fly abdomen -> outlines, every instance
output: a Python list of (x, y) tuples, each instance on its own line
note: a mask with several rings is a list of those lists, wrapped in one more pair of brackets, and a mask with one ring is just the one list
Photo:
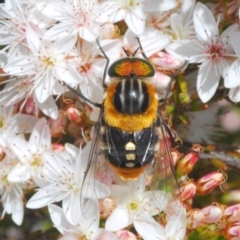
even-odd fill
[(155, 151), (154, 146), (158, 140), (158, 135), (155, 134), (154, 128), (149, 128), (141, 130), (143, 131), (131, 133), (125, 132), (120, 129), (111, 127), (106, 125), (102, 126), (105, 130), (101, 132), (101, 139), (104, 146), (102, 150), (104, 154), (110, 163), (116, 167), (123, 168), (141, 168), (149, 163), (153, 160)]
[(138, 79), (135, 77), (129, 77), (120, 81), (119, 81), (116, 87), (115, 92), (113, 96), (113, 104), (118, 112), (124, 114), (132, 115), (136, 114), (140, 114), (144, 113), (147, 109), (149, 105), (149, 95), (148, 93), (146, 84), (142, 81)]

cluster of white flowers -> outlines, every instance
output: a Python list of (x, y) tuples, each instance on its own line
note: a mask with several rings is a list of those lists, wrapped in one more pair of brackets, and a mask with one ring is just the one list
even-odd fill
[[(38, 118), (28, 114), (19, 113), (32, 101), (35, 110), (31, 110), (37, 117), (41, 111), (47, 118), (57, 119), (59, 115), (59, 108), (56, 103), (60, 96), (69, 91), (63, 83), (80, 90), (83, 95), (95, 102), (101, 102), (103, 97), (103, 78), (106, 61), (97, 43), (97, 38), (101, 47), (112, 63), (125, 55), (124, 49), (133, 53), (138, 47), (137, 36), (140, 41), (143, 49), (156, 71), (151, 83), (161, 92), (165, 90), (171, 79), (163, 70), (175, 71), (186, 61), (200, 65), (196, 83), (199, 96), (203, 102), (209, 101), (214, 95), (219, 85), (220, 78), (224, 78), (224, 87), (229, 89), (229, 98), (235, 102), (240, 101), (240, 49), (238, 41), (240, 32), (237, 24), (233, 24), (220, 34), (218, 28), (220, 18), (215, 16), (206, 6), (193, 0), (182, 0), (181, 5), (174, 0), (22, 0), (9, 0), (0, 6), (0, 44), (2, 48), (0, 52), (1, 75), (5, 84), (0, 94), (0, 147), (3, 159), (0, 163), (0, 194), (4, 210), (3, 214), (12, 214), (12, 220), (20, 226), (24, 217), (23, 196), (23, 189), (40, 188), (27, 203), (26, 208), (39, 208), (47, 206), (53, 223), (63, 235), (62, 239), (73, 239), (83, 236), (87, 239), (122, 239), (118, 233), (132, 224), (140, 235), (145, 239), (184, 239), (186, 228), (186, 213), (182, 207), (177, 218), (169, 219), (165, 225), (161, 225), (152, 217), (167, 209), (168, 202), (166, 196), (162, 201), (161, 210), (154, 201), (157, 195), (159, 200), (164, 194), (160, 190), (145, 192), (145, 178), (141, 177), (138, 181), (129, 183), (120, 181), (112, 185), (99, 181), (93, 176), (85, 177), (91, 141), (82, 150), (66, 143), (64, 151), (58, 152), (52, 148), (50, 128), (45, 118)], [(115, 208), (106, 220), (105, 229), (99, 227), (100, 216), (99, 201), (110, 196), (114, 199)], [(52, 203), (61, 202), (62, 208)], [(106, 75), (106, 83), (112, 81)], [(26, 133), (31, 133), (27, 141)], [(120, 34), (124, 30), (124, 35)]]

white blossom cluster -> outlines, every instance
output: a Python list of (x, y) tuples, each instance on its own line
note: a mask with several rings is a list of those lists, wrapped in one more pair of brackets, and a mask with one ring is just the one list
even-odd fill
[[(4, 210), (2, 214), (12, 214), (12, 220), (20, 226), (24, 216), (23, 189), (34, 188), (39, 189), (27, 203), (25, 207), (34, 209), (48, 206), (50, 216), (54, 224), (62, 235), (62, 239), (99, 239), (108, 240), (123, 239), (118, 233), (133, 224), (136, 230), (145, 240), (163, 239), (184, 239), (186, 228), (186, 215), (183, 207), (175, 219), (169, 218), (165, 225), (161, 225), (152, 217), (163, 211), (167, 211), (167, 197), (162, 200), (162, 209), (157, 208), (152, 194), (161, 198), (163, 193), (157, 189), (155, 193), (145, 190), (145, 178), (143, 177), (133, 183), (116, 182), (117, 184), (104, 183), (92, 176), (85, 178), (91, 141), (82, 150), (66, 142), (64, 151), (54, 151), (51, 140), (52, 136), (46, 119), (58, 119), (59, 111), (56, 101), (68, 91), (63, 82), (80, 91), (86, 97), (94, 102), (101, 102), (103, 97), (103, 78), (106, 61), (97, 43), (97, 38), (101, 47), (110, 60), (110, 64), (122, 57), (126, 56), (122, 48), (133, 53), (138, 47), (137, 36), (145, 53), (154, 67), (156, 72), (151, 81), (159, 91), (164, 91), (171, 79), (162, 70), (175, 71), (186, 62), (200, 64), (196, 83), (199, 96), (203, 102), (209, 101), (214, 95), (222, 77), (225, 88), (229, 89), (229, 98), (235, 102), (240, 101), (240, 33), (238, 24), (234, 23), (220, 33), (218, 27), (221, 18), (204, 5), (193, 0), (182, 0), (181, 5), (175, 0), (7, 0), (0, 8), (0, 55), (1, 77), (5, 79), (0, 95), (0, 149), (5, 156), (0, 163), (0, 194)], [(99, 228), (100, 215), (99, 202), (110, 196), (115, 200), (116, 206), (107, 219), (104, 228)], [(19, 113), (31, 100), (37, 117), (40, 111), (47, 118), (36, 118), (31, 115)], [(127, 30), (121, 35), (120, 24)], [(106, 75), (106, 84), (112, 80)], [(61, 207), (53, 204), (60, 201)], [(143, 57), (139, 51), (138, 57)], [(26, 138), (27, 132), (31, 137)], [(20, 106), (17, 112), (16, 105)]]

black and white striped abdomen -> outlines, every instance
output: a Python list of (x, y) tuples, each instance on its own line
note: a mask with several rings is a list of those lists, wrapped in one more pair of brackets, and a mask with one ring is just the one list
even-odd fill
[(140, 114), (144, 113), (147, 109), (149, 105), (149, 96), (147, 88), (147, 86), (144, 82), (140, 80), (135, 77), (129, 77), (127, 78), (119, 81), (116, 87), (115, 92), (113, 98), (113, 104), (116, 109), (119, 113), (132, 115), (135, 114)]

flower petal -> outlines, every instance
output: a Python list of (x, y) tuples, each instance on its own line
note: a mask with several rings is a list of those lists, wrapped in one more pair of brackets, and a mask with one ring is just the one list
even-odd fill
[(148, 0), (143, 4), (145, 4), (144, 9), (145, 12), (154, 12), (163, 11), (167, 11), (177, 6), (177, 1), (175, 0), (157, 0), (159, 1), (153, 0)]
[(147, 37), (141, 36), (140, 39), (141, 44), (147, 57), (149, 57), (155, 53), (162, 50), (163, 49), (168, 45), (170, 41), (170, 37), (168, 35), (162, 34), (161, 36), (153, 37)]
[(51, 203), (57, 202), (62, 200), (65, 195), (65, 192), (58, 189), (55, 189), (55, 185), (51, 184), (39, 190), (31, 197), (26, 206), (28, 208), (32, 209), (36, 209), (44, 207), (50, 204)]
[(203, 43), (200, 42), (202, 41), (196, 40), (186, 40), (184, 41), (171, 43), (166, 47), (166, 51), (172, 55), (178, 58), (189, 61), (191, 63), (199, 63), (203, 61), (204, 59), (204, 55), (201, 53), (205, 52)]
[(77, 225), (80, 221), (82, 213), (82, 210), (80, 206), (81, 202), (80, 201), (80, 194), (79, 192), (75, 192), (75, 193), (70, 194), (65, 198), (63, 199), (62, 204), (63, 210), (67, 220), (74, 225)]
[(240, 102), (240, 87), (239, 86), (231, 89), (230, 88), (229, 94), (229, 98), (234, 102)]
[(42, 112), (49, 117), (53, 119), (57, 119), (58, 115), (58, 109), (56, 104), (52, 96), (50, 96), (43, 102), (39, 102), (37, 98), (36, 97), (34, 98), (37, 105)]
[(51, 219), (54, 224), (54, 225), (62, 235), (63, 234), (66, 232), (66, 229), (70, 229), (74, 228), (74, 226), (68, 222), (65, 216), (65, 214), (61, 208), (55, 205), (51, 204), (48, 207), (48, 209)]
[(239, 59), (240, 57), (240, 49), (239, 42), (240, 36), (240, 32), (235, 32), (231, 35), (230, 40), (230, 41), (234, 49), (234, 50), (236, 53)]
[(23, 114), (17, 114), (12, 120), (11, 124), (12, 126), (12, 131), (16, 133), (30, 133), (32, 130), (35, 124), (37, 123), (38, 119), (38, 118), (29, 115)]
[(122, 207), (119, 207), (115, 208), (111, 215), (110, 215), (106, 221), (105, 225), (105, 229), (109, 231), (117, 231), (122, 229), (128, 226), (132, 223), (132, 218), (127, 209), (128, 208)]
[(238, 59), (234, 61), (230, 67), (229, 66), (228, 72), (225, 78), (224, 79), (224, 86), (227, 88), (234, 88), (240, 85), (240, 59)]
[[(34, 127), (34, 128), (29, 139), (29, 148), (30, 148), (32, 152), (36, 150), (45, 149), (50, 149), (51, 141), (51, 136), (50, 129), (45, 118), (41, 118)], [(39, 151), (38, 153), (40, 153)]]
[(124, 19), (129, 28), (136, 34), (139, 35), (143, 33), (145, 29), (145, 16), (141, 8), (136, 8), (131, 11), (127, 11), (125, 15)]
[(205, 42), (209, 42), (210, 40), (215, 38), (218, 37), (218, 29), (217, 24), (211, 11), (203, 4), (199, 2), (198, 2), (194, 10), (193, 20), (196, 33), (199, 39)]
[(203, 62), (199, 69), (199, 71), (197, 81), (197, 90), (200, 98), (204, 103), (208, 101), (212, 98), (216, 91), (218, 86), (221, 75), (216, 75), (214, 66), (212, 65), (210, 61), (206, 61), (204, 62)]
[(28, 181), (31, 177), (31, 173), (30, 169), (28, 165), (25, 165), (21, 163), (18, 164), (12, 169), (8, 175), (8, 181), (11, 182), (23, 182)]
[(22, 199), (19, 199), (20, 196), (16, 196), (18, 197), (13, 203), (12, 201), (13, 209), (12, 214), (12, 218), (15, 223), (20, 226), (22, 223), (24, 215), (24, 211)]
[(151, 217), (145, 216), (147, 217), (141, 217), (141, 219), (134, 220), (134, 226), (138, 232), (144, 240), (152, 240), (154, 239), (163, 240), (167, 239), (164, 228), (159, 224)]

